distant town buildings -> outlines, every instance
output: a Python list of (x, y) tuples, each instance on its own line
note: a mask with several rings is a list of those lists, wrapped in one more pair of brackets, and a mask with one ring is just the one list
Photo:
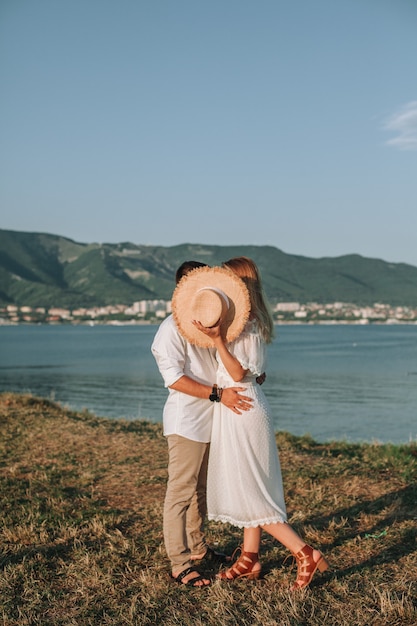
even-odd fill
[(293, 302), (288, 303), (280, 303), (276, 304), (273, 310), (275, 319), (278, 321), (288, 322), (297, 320), (311, 323), (340, 322), (361, 323), (363, 324), (375, 322), (395, 323), (406, 322), (417, 322), (417, 308), (401, 306), (393, 306), (388, 304), (376, 303), (371, 306), (366, 306), (362, 307), (351, 303), (336, 302), (327, 304), (311, 303), (304, 304)]
[[(105, 323), (114, 324), (157, 323), (171, 313), (171, 301), (159, 300), (141, 300), (128, 305), (123, 304), (95, 307), (70, 309), (58, 307), (43, 307), (19, 306), (10, 304), (0, 308), (0, 324), (37, 323)], [(316, 303), (280, 302), (273, 306), (272, 310), (275, 321), (279, 323), (352, 323), (360, 324), (375, 323), (417, 323), (417, 308), (379, 303), (363, 307), (349, 303), (337, 302), (325, 304)]]

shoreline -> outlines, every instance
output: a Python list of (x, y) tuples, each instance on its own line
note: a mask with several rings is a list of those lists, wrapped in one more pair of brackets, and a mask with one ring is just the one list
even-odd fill
[[(43, 403), (55, 405), (61, 412), (80, 413), (92, 419), (103, 420), (116, 425), (130, 424), (133, 428), (137, 423), (146, 423), (153, 427), (162, 427), (163, 423), (162, 416), (157, 420), (139, 416), (131, 417), (124, 415), (112, 416), (96, 410), (90, 409), (86, 406), (81, 407), (68, 401), (57, 400), (54, 396), (45, 396), (34, 393), (36, 392), (17, 391), (10, 389), (0, 389), (0, 404), (3, 397), (8, 396), (22, 402), (27, 401), (31, 401), (35, 403)], [(400, 448), (407, 447), (414, 449), (417, 445), (417, 435), (413, 438), (410, 434), (405, 441), (384, 441), (374, 437), (367, 439), (351, 439), (347, 436), (343, 436), (325, 439), (315, 437), (308, 431), (296, 434), (290, 430), (277, 428), (274, 432), (276, 437), (284, 436), (292, 438), (296, 440), (302, 440), (320, 446), (342, 445), (345, 446), (363, 446), (382, 447), (386, 446)]]
[[(87, 321), (73, 322), (75, 321), (31, 322), (24, 321), (14, 322), (0, 319), (0, 327), (17, 326), (117, 326), (159, 326), (164, 320), (158, 322), (152, 321), (134, 320), (120, 321), (116, 320), (112, 321)], [(396, 320), (390, 319), (388, 320), (356, 320), (352, 321), (346, 320), (301, 321), (274, 321), (274, 326), (329, 326), (340, 325), (363, 326), (417, 326), (417, 320)]]

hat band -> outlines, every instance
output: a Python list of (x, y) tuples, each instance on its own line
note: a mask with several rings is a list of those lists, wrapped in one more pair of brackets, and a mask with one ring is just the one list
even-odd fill
[(216, 292), (225, 302), (227, 309), (231, 308), (230, 307), (230, 302), (228, 296), (221, 290), (215, 287), (201, 287), (196, 293), (207, 290)]

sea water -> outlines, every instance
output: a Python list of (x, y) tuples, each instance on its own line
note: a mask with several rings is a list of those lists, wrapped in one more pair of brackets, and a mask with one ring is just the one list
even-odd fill
[[(309, 434), (318, 441), (337, 440), (404, 443), (417, 439), (417, 325), (341, 325), (284, 325), (276, 327), (277, 337), (268, 350), (267, 378), (263, 388), (272, 408), (276, 430), (285, 430), (297, 435)], [(118, 419), (145, 419), (160, 423), (167, 393), (150, 350), (157, 327), (149, 325), (106, 326), (38, 325), (0, 326), (0, 390), (30, 393), (54, 400), (69, 408), (80, 410), (86, 409), (98, 415)]]

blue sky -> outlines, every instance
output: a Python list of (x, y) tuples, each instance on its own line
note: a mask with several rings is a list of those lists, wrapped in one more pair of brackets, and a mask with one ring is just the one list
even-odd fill
[(169, 246), (182, 243), (274, 245), (288, 253), (316, 257), (356, 254), (417, 265), (417, 2), (411, 0), (4, 0), (0, 6), (0, 125), (1, 228), (58, 234), (83, 242), (131, 242)]

